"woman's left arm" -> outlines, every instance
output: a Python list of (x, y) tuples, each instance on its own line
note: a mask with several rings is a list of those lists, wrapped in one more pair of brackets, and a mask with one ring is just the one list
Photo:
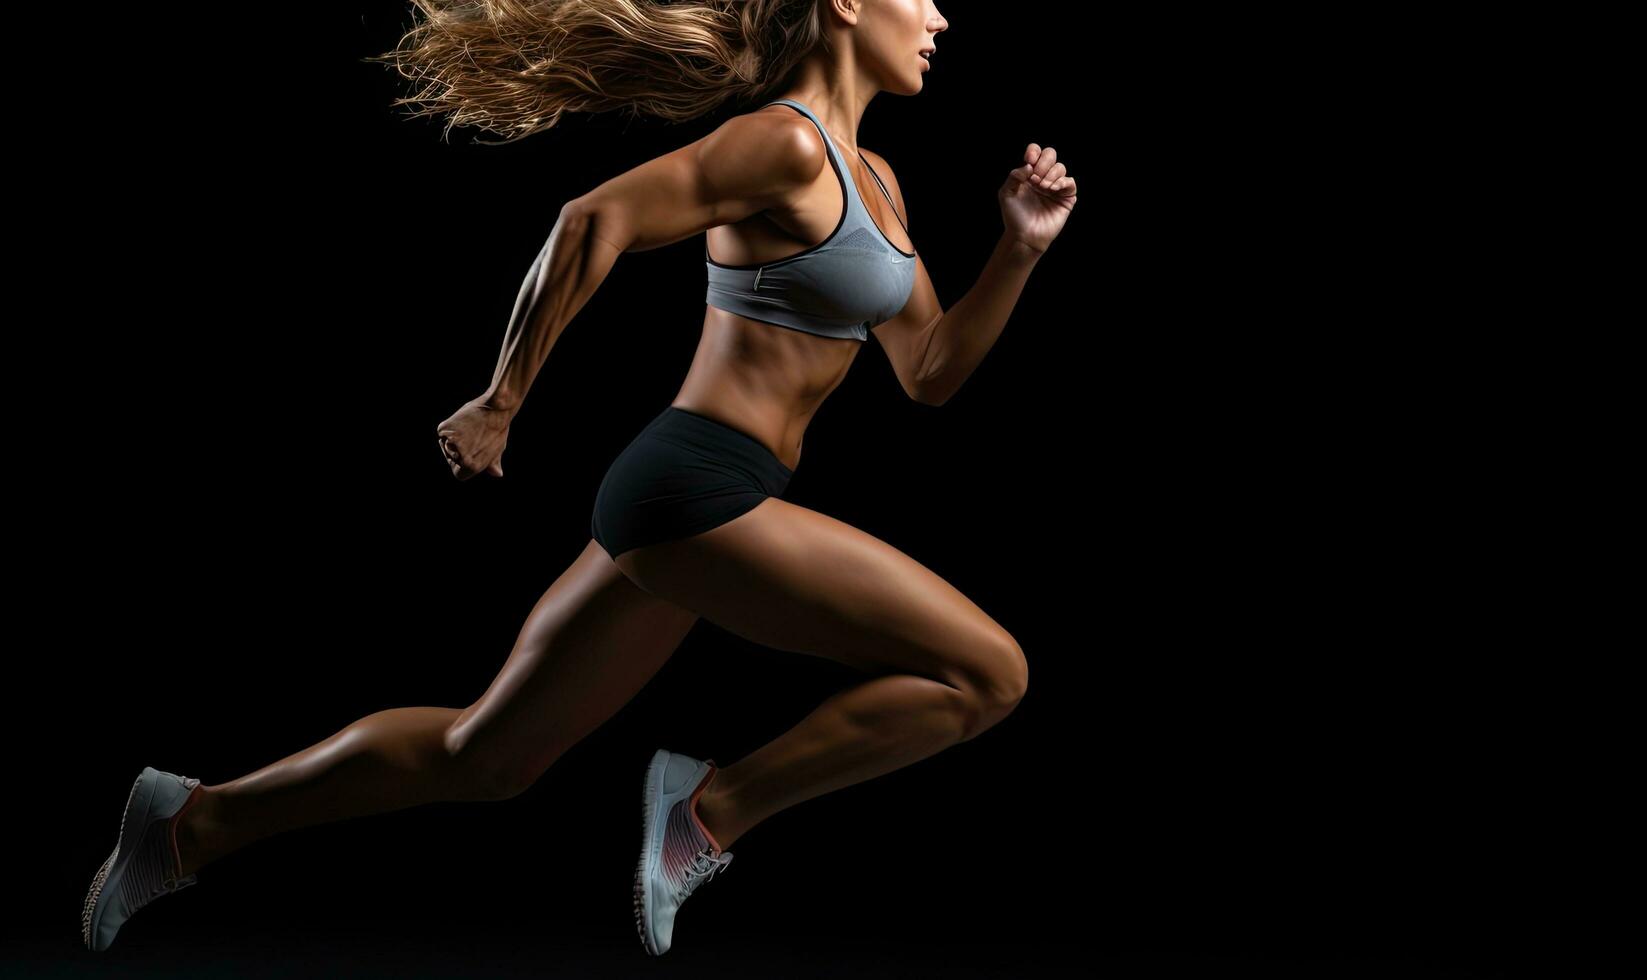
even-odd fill
[(1062, 229), (1076, 201), (1076, 185), (1052, 148), (1031, 143), (1025, 148), (1025, 164), (1013, 170), (998, 192), (1004, 231), (974, 286), (958, 301), (921, 330), (919, 362), (911, 369), (911, 386), (923, 404), (941, 405), (959, 389), (998, 339), (1032, 269)]

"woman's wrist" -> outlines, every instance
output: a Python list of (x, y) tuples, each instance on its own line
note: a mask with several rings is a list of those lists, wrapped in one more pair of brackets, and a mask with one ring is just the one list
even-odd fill
[(522, 399), (508, 389), (494, 386), (488, 389), (477, 401), (485, 407), (492, 410), (504, 412), (512, 416), (518, 411)]

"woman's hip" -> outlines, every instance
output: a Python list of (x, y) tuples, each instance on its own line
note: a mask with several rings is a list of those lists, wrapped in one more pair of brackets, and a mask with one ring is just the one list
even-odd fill
[(605, 473), (597, 493), (591, 525), (594, 536), (613, 556), (630, 547), (707, 530), (754, 507), (768, 496), (781, 496), (794, 473), (754, 437), (704, 416), (668, 405), (620, 453)]

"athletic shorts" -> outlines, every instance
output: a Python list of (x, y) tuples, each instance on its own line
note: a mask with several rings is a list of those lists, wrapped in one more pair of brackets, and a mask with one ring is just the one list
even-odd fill
[(670, 405), (665, 407), (611, 463), (597, 491), (591, 522), (592, 537), (614, 558), (635, 547), (681, 538), (706, 531), (738, 517), (771, 496), (781, 496), (794, 472), (753, 436), (709, 417)]

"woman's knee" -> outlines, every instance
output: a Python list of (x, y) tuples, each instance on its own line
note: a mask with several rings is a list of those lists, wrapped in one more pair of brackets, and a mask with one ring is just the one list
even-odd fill
[(524, 759), (515, 754), (479, 744), (455, 725), (446, 734), (445, 744), (448, 757), (464, 798), (481, 801), (501, 801), (516, 797), (536, 783), (554, 759)]
[(965, 686), (974, 704), (974, 710), (963, 741), (971, 739), (999, 722), (1014, 710), (1027, 691), (1027, 662), (1021, 647), (1011, 635), (1003, 631), (993, 636), (986, 654), (969, 660), (974, 666), (969, 673)]

